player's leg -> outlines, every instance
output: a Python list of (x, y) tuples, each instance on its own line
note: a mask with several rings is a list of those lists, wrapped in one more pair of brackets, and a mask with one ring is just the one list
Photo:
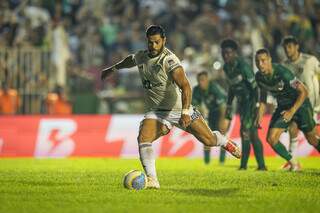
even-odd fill
[[(223, 119), (219, 124), (219, 131), (224, 135), (226, 135), (230, 125), (230, 120), (228, 119)], [(221, 148), (220, 149), (219, 162), (220, 164), (224, 164), (226, 155), (226, 153), (225, 149)], [(224, 117), (224, 115), (219, 115), (222, 116)]]
[(219, 162), (222, 166), (225, 162), (226, 156), (226, 150), (225, 149), (221, 147), (220, 150), (219, 158)]
[(159, 138), (161, 136), (166, 134), (170, 131), (169, 130), (166, 125), (162, 124), (162, 123), (155, 119), (145, 119), (141, 122), (139, 132), (138, 139), (139, 150), (140, 160), (145, 172), (148, 177), (147, 187), (150, 188), (158, 188), (160, 187), (157, 176), (156, 172), (155, 161), (155, 157), (152, 146), (152, 142)]
[(314, 127), (311, 131), (304, 133), (306, 138), (310, 145), (311, 144), (320, 154), (320, 138), (317, 136), (318, 134), (316, 127)]
[(247, 169), (247, 165), (250, 153), (250, 135), (249, 130), (244, 127), (244, 124), (241, 124), (240, 132), (241, 138), (242, 151), (242, 155), (240, 163), (240, 167), (239, 170), (245, 170)]
[(239, 170), (245, 170), (247, 169), (247, 165), (250, 154), (251, 142), (250, 133), (250, 129), (253, 124), (253, 117), (254, 113), (252, 112), (254, 107), (252, 101), (248, 100), (244, 100), (240, 102), (239, 101), (239, 106), (243, 106), (245, 105), (248, 107), (241, 107), (239, 112), (241, 125), (240, 131), (242, 150), (242, 156)]
[(249, 151), (248, 156), (249, 158), (250, 150), (250, 143), (251, 143), (253, 147), (254, 153), (258, 166), (258, 170), (262, 170), (262, 171), (266, 170), (263, 151), (263, 146), (261, 141), (259, 138), (258, 133), (258, 129), (256, 128), (254, 123), (256, 119), (257, 114), (256, 110), (257, 110), (256, 106), (256, 102), (252, 99), (247, 102), (250, 103), (250, 104), (247, 109), (245, 107), (243, 114), (242, 125), (244, 129), (244, 133), (250, 136), (246, 136), (246, 139), (250, 142), (248, 146), (249, 146)]
[(204, 153), (204, 162), (205, 164), (209, 164), (211, 160), (211, 147), (209, 146), (204, 145), (203, 147)]
[(268, 132), (267, 139), (267, 141), (272, 148), (277, 154), (283, 158), (288, 162), (291, 164), (292, 157), (291, 155), (286, 148), (279, 140), (280, 136), (285, 130), (284, 128), (270, 128)]
[(257, 170), (263, 171), (267, 170), (265, 163), (263, 150), (263, 146), (261, 141), (258, 135), (258, 129), (254, 127), (253, 126), (250, 130), (250, 136), (254, 151), (254, 153), (258, 166)]
[(291, 122), (289, 126), (289, 134), (290, 138), (289, 151), (293, 157), (294, 156), (295, 156), (296, 151), (298, 144), (298, 136), (299, 130), (297, 124), (295, 122)]
[(281, 112), (285, 109), (277, 108), (273, 115), (270, 123), (268, 132), (267, 137), (267, 141), (272, 148), (276, 153), (287, 161), (293, 167), (294, 167), (298, 164), (297, 163), (294, 159), (293, 160), (291, 155), (286, 148), (279, 140), (280, 137), (283, 132), (288, 128), (289, 124), (284, 121), (281, 115)]
[[(211, 147), (209, 146), (204, 145), (204, 162), (205, 164), (209, 164), (211, 159)], [(217, 122), (216, 122), (218, 117), (215, 115), (217, 113), (214, 113), (214, 115), (209, 116), (208, 121), (208, 122), (210, 129), (214, 129), (213, 130), (217, 129)]]
[(308, 101), (306, 104), (302, 105), (298, 111), (297, 112), (295, 123), (296, 121), (298, 127), (304, 134), (308, 142), (317, 149), (318, 152), (320, 152), (320, 140), (318, 136), (319, 135), (316, 127), (316, 123), (314, 119), (313, 118), (313, 111), (310, 103)]
[[(289, 145), (289, 151), (293, 158), (296, 158), (296, 151), (298, 144), (298, 136), (299, 130), (297, 124), (295, 122), (291, 122), (289, 126), (289, 138), (290, 142)], [(285, 171), (291, 170), (291, 164), (287, 162), (282, 166), (283, 171), (284, 170), (287, 170)], [(299, 163), (298, 164), (299, 169), (301, 167)]]
[(218, 131), (213, 131), (213, 133), (202, 117), (203, 116), (199, 116), (197, 119), (193, 120), (193, 122), (187, 127), (186, 131), (187, 131), (193, 135), (201, 142), (205, 145), (210, 147), (215, 146), (222, 146), (225, 150), (229, 151), (232, 155), (238, 158), (242, 157), (241, 156), (241, 152), (239, 148), (231, 141), (229, 140), (223, 135)]

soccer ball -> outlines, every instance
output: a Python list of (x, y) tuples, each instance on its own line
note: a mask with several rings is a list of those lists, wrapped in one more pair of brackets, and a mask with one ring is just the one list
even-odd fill
[(145, 188), (146, 186), (147, 179), (146, 175), (142, 172), (137, 170), (132, 170), (128, 172), (124, 177), (123, 183), (125, 188), (133, 190), (140, 190)]

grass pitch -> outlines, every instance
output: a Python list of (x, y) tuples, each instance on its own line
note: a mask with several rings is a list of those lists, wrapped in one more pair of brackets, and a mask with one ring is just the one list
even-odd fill
[[(122, 183), (123, 174), (132, 169), (141, 169), (139, 160), (96, 159), (0, 159), (0, 213), (38, 213), (42, 212), (49, 213), (55, 212), (60, 213), (68, 212), (77, 213), (88, 212), (92, 213), (99, 212), (153, 212), (247, 212), (320, 212), (320, 158), (302, 158), (301, 160), (304, 170), (298, 173), (284, 172), (278, 169), (284, 161), (279, 158), (270, 158), (266, 160), (269, 170), (265, 172), (257, 172), (254, 167), (249, 167), (248, 171), (237, 171), (239, 160), (227, 160), (226, 165), (219, 166), (216, 159), (208, 166), (204, 165), (201, 159), (159, 159), (157, 163), (158, 173), (161, 186), (161, 190), (153, 190), (131, 191), (123, 188)], [(255, 165), (255, 161), (251, 158), (250, 165)]]

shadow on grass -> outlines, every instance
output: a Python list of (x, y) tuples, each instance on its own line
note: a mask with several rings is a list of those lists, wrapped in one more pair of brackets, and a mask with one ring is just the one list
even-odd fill
[(213, 197), (225, 197), (230, 196), (238, 192), (240, 190), (237, 188), (232, 188), (216, 189), (198, 188), (191, 188), (187, 189), (171, 189), (172, 191), (185, 194), (191, 195)]

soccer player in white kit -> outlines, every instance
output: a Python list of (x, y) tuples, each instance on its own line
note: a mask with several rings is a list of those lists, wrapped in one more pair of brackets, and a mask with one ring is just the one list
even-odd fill
[[(320, 104), (318, 75), (320, 74), (320, 64), (315, 56), (300, 52), (300, 47), (298, 42), (296, 38), (292, 36), (288, 36), (283, 39), (282, 43), (287, 59), (282, 64), (290, 69), (297, 78), (301, 81), (306, 85), (308, 92), (310, 101), (314, 111), (314, 116), (317, 123), (318, 123), (316, 117), (319, 112)], [(289, 128), (290, 140), (289, 150), (292, 156), (295, 157), (298, 144), (298, 140), (297, 136), (299, 131), (296, 124), (292, 123)], [(285, 164), (282, 169), (289, 170), (290, 168), (290, 164)]]
[(191, 88), (178, 58), (169, 50), (165, 47), (166, 39), (164, 29), (160, 26), (156, 25), (152, 25), (146, 30), (147, 46), (147, 50), (142, 50), (132, 55), (127, 56), (126, 58), (112, 66), (102, 70), (101, 79), (104, 80), (107, 76), (120, 69), (138, 66), (139, 71), (145, 93), (144, 99), (146, 112), (144, 118), (141, 122), (139, 131), (138, 140), (140, 160), (147, 176), (147, 188), (159, 189), (160, 185), (157, 177), (155, 165), (155, 157), (152, 146), (152, 142), (164, 135), (168, 134), (173, 125), (178, 127), (192, 134), (201, 142), (207, 146), (221, 146), (237, 158), (241, 158), (241, 151), (234, 143), (217, 131), (211, 131), (199, 112), (190, 104), (192, 95)]

